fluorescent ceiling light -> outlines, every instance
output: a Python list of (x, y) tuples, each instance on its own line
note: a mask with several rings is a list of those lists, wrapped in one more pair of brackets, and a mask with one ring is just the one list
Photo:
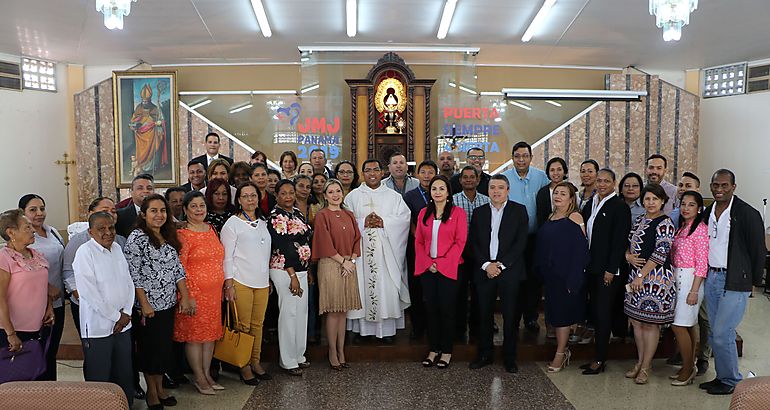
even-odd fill
[(347, 33), (348, 37), (353, 37), (356, 35), (357, 27), (357, 0), (346, 0), (347, 25)]
[(437, 35), (437, 39), (444, 39), (447, 35), (452, 18), (457, 4), (457, 0), (446, 0)]
[(212, 102), (212, 100), (210, 99), (206, 99), (204, 100), (194, 104), (190, 105), (190, 109), (193, 110), (197, 109), (208, 104)]
[(456, 88), (458, 86), (455, 83), (450, 81), (448, 84), (450, 87)]
[(484, 96), (501, 96), (505, 95), (501, 92), (495, 91), (483, 91), (479, 93), (479, 95)]
[(464, 86), (460, 85), (459, 84), (458, 88), (463, 91), (474, 95), (477, 95), (477, 92), (474, 90)]
[(300, 93), (303, 94), (317, 89), (320, 88), (320, 84), (318, 83), (311, 85), (300, 90)]
[(530, 111), (532, 110), (532, 107), (528, 105), (521, 102), (510, 100), (512, 101), (508, 101), (509, 106), (510, 105), (513, 105), (520, 108)]
[(251, 4), (255, 15), (257, 19), (259, 26), (264, 37), (271, 37), (272, 33), (269, 25), (266, 13), (261, 0), (251, 0)]
[(297, 90), (229, 90), (225, 91), (219, 90), (221, 91), (182, 91), (178, 94), (182, 96), (189, 95), (295, 95)]
[(504, 88), (502, 91), (507, 99), (527, 99), (550, 100), (617, 100), (621, 101), (632, 100), (639, 100), (640, 97), (648, 95), (646, 91), (621, 90), (596, 90), (574, 89), (532, 89), (510, 88)]
[(253, 107), (253, 104), (249, 103), (248, 104), (232, 109), (228, 112), (231, 114), (234, 114), (245, 110)]
[(551, 100), (546, 100), (545, 102), (554, 106), (558, 107), (562, 107), (562, 104), (559, 103), (555, 101)]
[(476, 54), (480, 51), (480, 47), (436, 46), (420, 46), (398, 45), (325, 45), (297, 46), (300, 52), (384, 52), (444, 52), (457, 53)]
[(531, 40), (536, 31), (538, 31), (547, 17), (556, 0), (545, 0), (543, 4), (538, 12), (532, 21), (522, 37), (522, 42), (527, 42)]

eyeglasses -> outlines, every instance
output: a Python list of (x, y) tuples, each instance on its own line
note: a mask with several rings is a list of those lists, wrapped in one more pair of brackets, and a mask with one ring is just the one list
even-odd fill
[(718, 224), (716, 219), (713, 220), (712, 231), (713, 233), (710, 235), (709, 236), (714, 239), (716, 239), (718, 236)]
[(528, 159), (532, 156), (529, 154), (516, 154), (512, 157), (514, 157), (514, 159)]
[(467, 159), (472, 160), (481, 160), (485, 158), (485, 156), (483, 155), (471, 155), (467, 156)]

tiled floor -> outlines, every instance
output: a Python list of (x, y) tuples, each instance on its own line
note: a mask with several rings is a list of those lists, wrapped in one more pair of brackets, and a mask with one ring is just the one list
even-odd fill
[[(649, 409), (664, 408), (681, 410), (692, 409), (704, 410), (728, 408), (730, 396), (711, 396), (697, 388), (697, 383), (714, 378), (713, 369), (696, 380), (696, 384), (685, 387), (670, 387), (667, 376), (676, 371), (676, 367), (666, 365), (663, 360), (656, 360), (649, 385), (639, 386), (622, 374), (634, 361), (609, 361), (606, 373), (594, 376), (584, 376), (579, 373), (577, 361), (560, 374), (545, 374), (545, 363), (520, 363), (521, 371), (516, 376), (503, 372), (499, 364), (476, 371), (469, 371), (465, 362), (454, 362), (449, 370), (424, 369), (414, 362), (354, 363), (352, 368), (339, 373), (330, 370), (325, 363), (316, 362), (303, 377), (291, 377), (270, 369), (276, 375), (274, 380), (263, 383), (255, 389), (242, 384), (232, 375), (223, 372), (222, 383), (227, 389), (216, 396), (201, 396), (189, 385), (170, 391), (178, 400), (181, 409), (231, 409), (282, 408), (303, 409), (308, 408), (361, 409), (378, 408), (452, 408), (456, 409), (489, 408), (514, 409), (538, 408), (560, 409), (569, 408), (584, 409)], [(750, 300), (748, 309), (739, 331), (744, 340), (744, 355), (740, 362), (742, 373), (752, 369), (757, 375), (770, 375), (770, 356), (766, 355), (770, 331), (767, 319), (770, 315), (770, 302), (761, 294)], [(82, 380), (81, 361), (60, 361), (59, 374), (61, 380)], [(144, 403), (135, 403), (134, 409), (144, 409)]]

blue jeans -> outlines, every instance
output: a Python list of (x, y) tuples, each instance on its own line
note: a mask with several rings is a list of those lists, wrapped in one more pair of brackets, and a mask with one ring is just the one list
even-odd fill
[(736, 329), (744, 315), (750, 292), (743, 292), (724, 290), (725, 284), (726, 272), (709, 271), (705, 286), (707, 309), (710, 325), (709, 341), (713, 351), (717, 379), (723, 383), (734, 387), (742, 378), (738, 368), (738, 358), (736, 344)]

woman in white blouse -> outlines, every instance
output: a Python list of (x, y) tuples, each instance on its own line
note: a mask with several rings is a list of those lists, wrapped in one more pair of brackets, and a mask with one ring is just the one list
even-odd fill
[(227, 221), (221, 231), (221, 240), (225, 250), (224, 266), (225, 278), (225, 298), (229, 301), (234, 301), (238, 312), (240, 330), (255, 337), (250, 365), (241, 369), (241, 380), (248, 385), (257, 385), (260, 380), (270, 380), (271, 376), (261, 367), (260, 360), (263, 325), (269, 294), (269, 264), (271, 248), (271, 237), (268, 231), (265, 218), (258, 205), (261, 201), (261, 196), (255, 184), (251, 182), (245, 182), (237, 189), (235, 200), (238, 210)]
[(34, 243), (30, 247), (43, 254), (48, 262), (48, 295), (54, 309), (54, 322), (51, 331), (51, 342), (46, 356), (47, 362), (47, 370), (39, 380), (56, 381), (56, 356), (63, 332), (64, 320), (64, 307), (63, 303), (64, 285), (62, 274), (64, 245), (62, 238), (56, 229), (44, 223), (47, 216), (45, 200), (37, 194), (27, 194), (20, 198), (18, 205), (32, 225), (34, 232)]

